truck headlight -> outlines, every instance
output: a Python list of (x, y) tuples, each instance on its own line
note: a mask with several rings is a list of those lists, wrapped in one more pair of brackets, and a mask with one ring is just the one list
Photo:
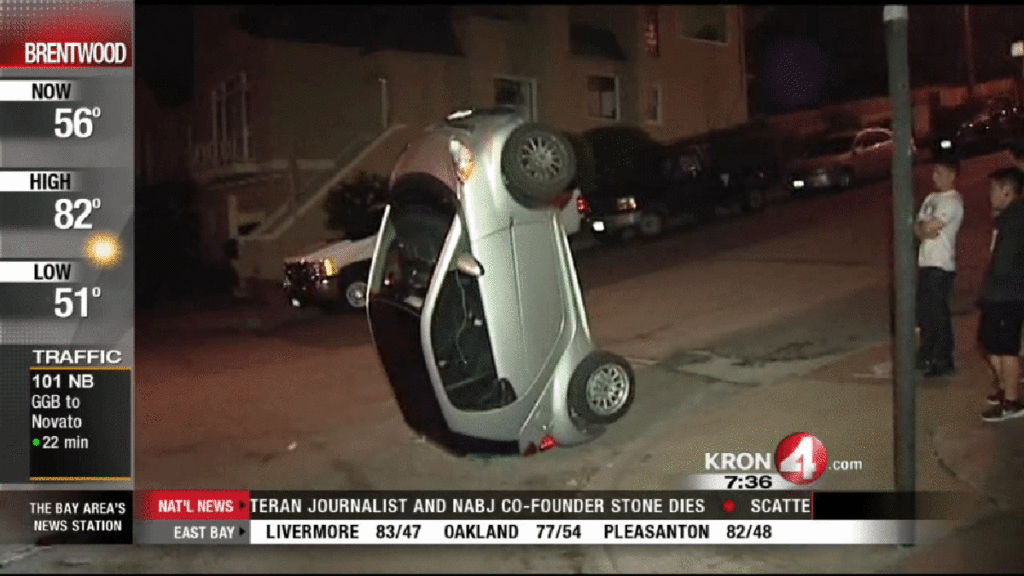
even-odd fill
[(635, 197), (629, 196), (630, 197), (617, 198), (617, 206), (618, 210), (622, 211), (626, 211), (635, 210), (637, 205), (636, 202)]
[(332, 258), (327, 258), (322, 261), (324, 276), (333, 276), (337, 273), (339, 269), (337, 264)]

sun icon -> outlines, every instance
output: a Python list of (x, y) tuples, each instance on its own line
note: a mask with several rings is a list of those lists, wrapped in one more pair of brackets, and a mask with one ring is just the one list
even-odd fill
[(120, 241), (114, 234), (103, 232), (98, 232), (89, 236), (85, 244), (85, 256), (92, 266), (99, 268), (111, 268), (115, 266), (120, 262), (122, 249)]

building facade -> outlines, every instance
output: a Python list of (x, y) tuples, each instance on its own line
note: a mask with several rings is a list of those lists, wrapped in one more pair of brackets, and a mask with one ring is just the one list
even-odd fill
[(360, 42), (331, 39), (329, 30), (352, 24), (324, 22), (319, 38), (312, 32), (299, 36), (288, 15), (246, 15), (246, 8), (213, 6), (196, 8), (196, 93), (185, 124), (190, 175), (202, 189), (207, 235), (218, 242), (237, 240), (237, 267), (242, 278), (279, 279), (281, 258), (330, 237), (322, 207), (330, 186), (362, 172), (387, 174), (405, 143), (423, 128), (458, 108), (515, 104), (536, 120), (575, 134), (610, 125), (640, 126), (656, 139), (665, 141), (747, 121), (741, 13), (737, 6), (598, 6), (492, 6), (456, 8), (450, 20), (451, 35), (417, 40), (415, 30), (438, 27), (375, 28), (374, 38)]

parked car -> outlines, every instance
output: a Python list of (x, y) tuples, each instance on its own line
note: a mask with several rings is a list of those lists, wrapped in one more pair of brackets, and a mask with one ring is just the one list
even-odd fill
[(771, 168), (767, 160), (763, 165), (738, 162), (730, 162), (712, 158), (710, 142), (706, 138), (685, 140), (659, 149), (640, 162), (638, 172), (626, 192), (617, 195), (603, 194), (599, 191), (586, 199), (588, 206), (587, 221), (590, 229), (600, 241), (613, 241), (635, 232), (645, 237), (660, 236), (672, 222), (683, 216), (690, 216), (700, 220), (707, 220), (713, 217), (718, 208), (740, 205), (747, 211), (759, 211), (764, 207), (768, 188), (771, 181)]
[[(886, 178), (891, 175), (894, 145), (892, 132), (885, 128), (873, 127), (861, 130), (833, 134), (810, 141), (802, 158), (796, 161), (789, 171), (788, 184), (792, 192), (797, 193), (825, 190), (842, 190), (857, 184)], [(916, 146), (911, 140), (912, 155), (917, 153)]]
[(972, 101), (937, 113), (933, 123), (933, 155), (951, 155), (963, 158), (995, 152), (1005, 147), (1007, 141), (1024, 136), (1024, 113), (1007, 98), (993, 98), (985, 101)]
[(575, 155), (567, 139), (556, 131), (528, 121), (513, 109), (461, 111), (425, 132), (405, 150), (394, 168), (388, 202), (369, 278), (368, 318), (375, 347), (407, 423), (427, 435), (446, 439), (453, 433), (462, 437), (517, 443), (522, 454), (589, 440), (625, 414), (635, 397), (632, 368), (623, 358), (595, 349), (565, 229), (558, 221), (558, 202), (575, 177)]

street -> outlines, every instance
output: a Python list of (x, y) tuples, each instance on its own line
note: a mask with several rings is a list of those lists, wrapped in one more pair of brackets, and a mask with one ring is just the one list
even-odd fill
[[(850, 368), (844, 390), (823, 389), (811, 396), (788, 396), (787, 382), (884, 344), (889, 337), (891, 205), (889, 183), (881, 182), (843, 192), (803, 198), (780, 197), (759, 214), (733, 216), (700, 228), (674, 230), (659, 240), (583, 250), (576, 258), (597, 345), (629, 358), (637, 374), (637, 399), (630, 412), (603, 436), (586, 445), (558, 449), (529, 458), (490, 454), (459, 457), (413, 435), (402, 419), (377, 360), (363, 315), (319, 315), (293, 320), (266, 332), (209, 335), (140, 333), (137, 343), (136, 416), (136, 485), (138, 489), (284, 489), (355, 490), (599, 488), (623, 462), (672, 458), (675, 475), (634, 477), (629, 488), (679, 489), (678, 478), (703, 471), (704, 451), (767, 451), (779, 441), (775, 429), (796, 432), (808, 410), (837, 418), (829, 457), (863, 463), (863, 469), (825, 477), (824, 489), (871, 490), (891, 488), (891, 436), (841, 418), (888, 408), (833, 403), (839, 397), (888, 402), (891, 396), (879, 383), (866, 386)], [(441, 550), (389, 549), (386, 557), (375, 549), (307, 548), (238, 550), (135, 547), (119, 556), (88, 548), (61, 554), (82, 559), (78, 566), (42, 553), (4, 569), (23, 571), (327, 571), (576, 572), (602, 569), (586, 551), (575, 548), (460, 547)], [(692, 559), (677, 571), (760, 571), (788, 565), (792, 571), (884, 570), (906, 555), (890, 547), (850, 547), (840, 551), (775, 548), (761, 561), (735, 546), (726, 559), (701, 547), (648, 549), (652, 558), (680, 554)], [(969, 315), (988, 251), (989, 217), (986, 174), (1010, 161), (1001, 153), (964, 162), (959, 183), (967, 209), (960, 237), (960, 267), (954, 297), (954, 316)], [(932, 188), (929, 165), (915, 166), (918, 200)], [(669, 432), (696, 428), (689, 445), (659, 443)], [(644, 550), (630, 552), (634, 564), (619, 563), (617, 571), (645, 571)], [(939, 473), (931, 489), (957, 489), (957, 481)], [(830, 568), (822, 553), (833, 561), (856, 563)], [(960, 359), (975, 352), (960, 347)]]

